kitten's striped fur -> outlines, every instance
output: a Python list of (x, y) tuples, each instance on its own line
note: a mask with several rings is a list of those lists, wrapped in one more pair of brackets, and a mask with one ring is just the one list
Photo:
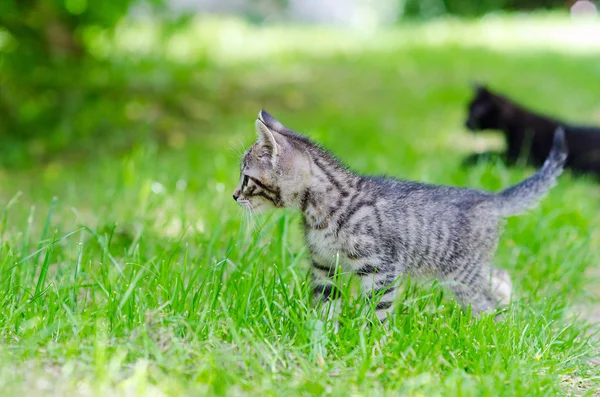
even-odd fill
[(511, 285), (507, 273), (491, 266), (503, 217), (519, 214), (535, 205), (554, 184), (561, 173), (567, 152), (563, 131), (557, 131), (552, 152), (541, 170), (530, 178), (499, 193), (492, 193), (470, 189), (431, 185), (380, 177), (363, 176), (350, 171), (329, 153), (303, 136), (286, 128), (266, 112), (261, 110), (256, 125), (259, 140), (243, 155), (240, 182), (233, 196), (240, 205), (252, 210), (261, 210), (270, 207), (296, 208), (302, 212), (305, 236), (312, 260), (313, 291), (316, 299), (329, 300), (338, 299), (339, 295), (331, 281), (337, 257), (344, 271), (351, 271), (360, 278), (363, 293), (368, 298), (378, 293), (381, 298), (376, 308), (377, 317), (383, 321), (391, 309), (396, 293), (394, 282), (399, 275), (408, 273), (414, 276), (433, 276), (448, 285), (463, 305), (471, 305), (474, 313), (492, 311), (497, 303), (506, 303), (510, 298)]

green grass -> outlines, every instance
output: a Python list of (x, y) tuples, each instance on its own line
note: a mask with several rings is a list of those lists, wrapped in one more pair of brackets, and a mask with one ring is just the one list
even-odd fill
[[(583, 312), (578, 320), (579, 308), (594, 304), (600, 260), (600, 187), (595, 181), (566, 174), (540, 207), (523, 216), (508, 219), (495, 262), (510, 271), (517, 295), (502, 324), (487, 318), (472, 322), (440, 288), (407, 283), (389, 328), (373, 326), (360, 313), (361, 300), (352, 294), (355, 285), (344, 276), (346, 297), (339, 334), (328, 324), (322, 324), (310, 306), (307, 276), (309, 265), (297, 214), (279, 211), (247, 223), (230, 196), (238, 180), (240, 150), (254, 140), (253, 121), (262, 106), (288, 125), (322, 142), (358, 172), (383, 173), (424, 181), (497, 190), (530, 175), (533, 169), (507, 169), (500, 164), (481, 165), (468, 170), (459, 167), (463, 157), (483, 145), (498, 145), (494, 136), (472, 137), (462, 126), (470, 79), (482, 79), (534, 108), (576, 121), (600, 122), (600, 59), (593, 44), (578, 47), (533, 35), (519, 46), (518, 34), (569, 25), (568, 19), (539, 17), (408, 26), (396, 31), (355, 33), (312, 28), (251, 28), (232, 21), (200, 21), (173, 37), (180, 47), (163, 47), (148, 34), (151, 26), (123, 26), (120, 42), (97, 40), (98, 51), (109, 58), (165, 56), (165, 66), (190, 70), (189, 86), (176, 88), (191, 117), (178, 125), (168, 148), (142, 143), (126, 155), (92, 156), (86, 162), (56, 162), (31, 170), (0, 172), (2, 207), (0, 214), (0, 389), (3, 395), (147, 395), (151, 396), (202, 395), (329, 395), (500, 396), (593, 395), (600, 387), (600, 369), (587, 360), (599, 356)], [(213, 58), (213, 65), (194, 74), (195, 58), (200, 50)], [(199, 88), (209, 86), (220, 95), (208, 102)], [(136, 37), (148, 45), (130, 46)], [(494, 39), (487, 46), (484, 32)]]

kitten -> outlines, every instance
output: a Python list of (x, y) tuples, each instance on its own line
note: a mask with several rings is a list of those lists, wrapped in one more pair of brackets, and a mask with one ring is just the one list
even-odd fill
[[(507, 151), (502, 155), (508, 163), (515, 163), (522, 155), (531, 164), (539, 166), (543, 163), (551, 150), (554, 132), (560, 125), (564, 127), (569, 153), (565, 167), (581, 173), (590, 173), (600, 176), (600, 128), (592, 127), (573, 126), (550, 117), (534, 113), (482, 86), (476, 86), (475, 95), (469, 105), (469, 112), (466, 127), (473, 131), (490, 130), (499, 130), (503, 132), (507, 142)], [(483, 155), (475, 155), (467, 162), (472, 163)]]
[(362, 176), (350, 171), (331, 154), (307, 138), (285, 127), (265, 111), (261, 111), (256, 122), (258, 139), (242, 157), (240, 182), (233, 194), (234, 201), (248, 210), (259, 211), (271, 208), (293, 208), (302, 212), (305, 237), (312, 260), (312, 283), (315, 299), (324, 301), (337, 300), (340, 294), (332, 282), (336, 264), (359, 277), (365, 298), (381, 297), (376, 306), (376, 316), (383, 321), (392, 308), (395, 295), (394, 281), (402, 274), (407, 273), (413, 276), (433, 276), (447, 284), (463, 306), (472, 305), (473, 314), (493, 311), (496, 304), (506, 304), (510, 297), (510, 280), (505, 271), (491, 267), (493, 255), (496, 249), (503, 217), (519, 214), (534, 206), (555, 183), (562, 171), (567, 151), (562, 130), (557, 131), (552, 152), (541, 170), (529, 179), (496, 194), (465, 188), (438, 186), (381, 177)]

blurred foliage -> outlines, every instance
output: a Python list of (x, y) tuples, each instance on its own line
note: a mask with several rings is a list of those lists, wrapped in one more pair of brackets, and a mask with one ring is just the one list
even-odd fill
[(501, 11), (515, 11), (541, 9), (547, 9), (562, 8), (569, 5), (570, 1), (560, 0), (457, 0), (400, 0), (401, 10), (402, 17), (413, 17), (426, 19), (441, 16), (447, 14), (461, 16), (480, 16), (490, 12)]
[[(181, 66), (158, 53), (138, 58), (107, 56), (93, 46), (100, 38), (109, 43), (115, 43), (115, 26), (135, 6), (158, 7), (165, 0), (110, 0), (93, 3), (89, 0), (0, 0), (0, 136), (0, 164), (11, 166), (25, 166), (35, 162), (46, 162), (58, 157), (83, 157), (100, 150), (113, 152), (127, 150), (136, 142), (150, 138), (174, 145), (182, 141), (183, 131), (189, 130), (186, 120), (206, 121), (208, 113), (228, 107), (230, 97), (240, 95), (234, 79), (223, 79), (215, 65), (204, 55), (194, 57), (193, 65)], [(506, 10), (564, 6), (566, 1), (500, 0), (389, 0), (402, 2), (402, 16), (408, 18), (431, 18), (446, 14), (473, 16), (500, 9)], [(166, 48), (175, 26), (186, 18), (171, 19), (163, 12), (161, 22), (154, 25)], [(282, 5), (288, 0), (272, 0)], [(255, 6), (260, 0), (247, 0)]]
[(88, 27), (112, 27), (124, 15), (135, 0), (108, 1), (91, 4), (86, 0), (3, 0), (0, 4), (0, 26), (9, 33), (16, 42), (12, 49), (22, 57), (29, 56), (32, 61), (54, 61), (57, 57), (66, 58), (80, 57), (86, 53), (82, 40), (83, 31)]
[(2, 53), (0, 75), (0, 137), (3, 143), (1, 157), (2, 163), (12, 165), (23, 165), (33, 160), (42, 161), (63, 151), (67, 146), (83, 144), (93, 138), (102, 138), (106, 132), (119, 133), (130, 127), (131, 121), (127, 116), (127, 102), (144, 103), (144, 98), (154, 87), (140, 87), (140, 81), (132, 81), (126, 74), (135, 73), (148, 65), (127, 66), (110, 64), (105, 60), (92, 55), (87, 44), (89, 37), (100, 34), (110, 34), (121, 19), (133, 5), (160, 5), (160, 0), (130, 0), (91, 2), (87, 0), (1, 0), (0, 5), (0, 49)]

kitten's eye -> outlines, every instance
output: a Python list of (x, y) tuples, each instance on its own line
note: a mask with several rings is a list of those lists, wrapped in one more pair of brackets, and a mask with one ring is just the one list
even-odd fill
[(249, 178), (248, 175), (244, 175), (243, 178), (242, 186), (242, 190), (247, 186)]

